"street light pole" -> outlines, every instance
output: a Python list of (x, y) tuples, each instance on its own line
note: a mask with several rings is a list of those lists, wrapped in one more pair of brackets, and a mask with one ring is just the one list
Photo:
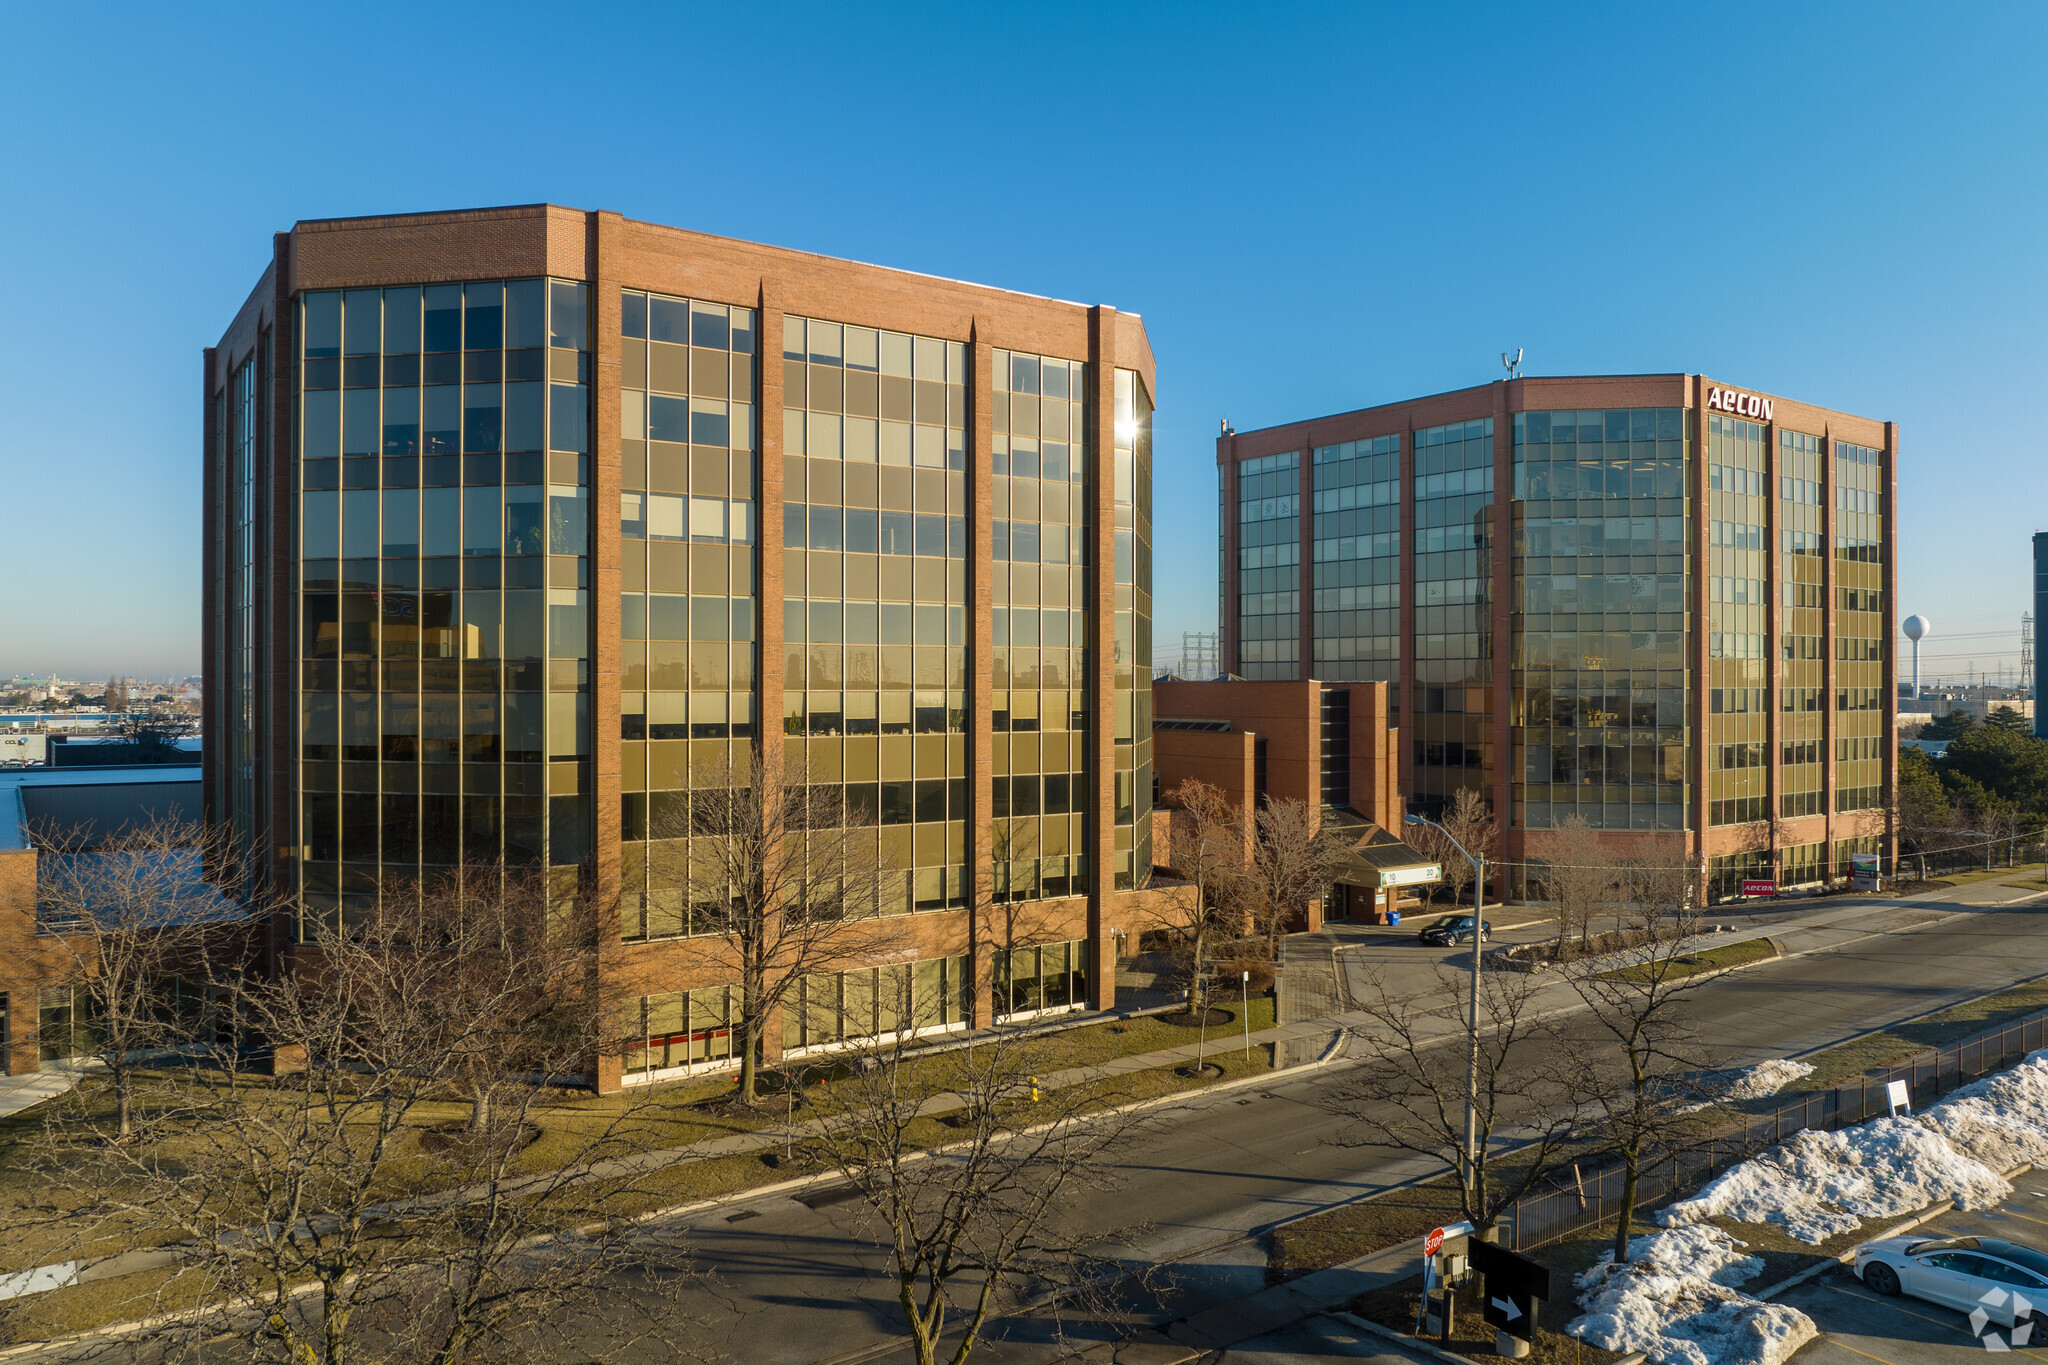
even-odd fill
[(1485, 931), (1483, 907), (1485, 881), (1484, 852), (1477, 855), (1468, 852), (1438, 822), (1410, 813), (1406, 818), (1407, 823), (1434, 827), (1448, 844), (1473, 866), (1475, 877), (1472, 965), (1469, 984), (1468, 1017), (1469, 1042), (1464, 1155), (1468, 1188), (1476, 1183), (1479, 1159), (1477, 1132), (1477, 1102), (1479, 1055), (1479, 1011), (1481, 976), (1481, 956)]

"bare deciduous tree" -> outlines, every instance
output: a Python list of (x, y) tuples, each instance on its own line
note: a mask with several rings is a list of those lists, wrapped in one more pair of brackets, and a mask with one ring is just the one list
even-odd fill
[(1172, 945), (1171, 958), (1186, 995), (1190, 1015), (1201, 1019), (1207, 1008), (1207, 985), (1217, 944), (1241, 931), (1248, 850), (1243, 812), (1228, 803), (1219, 789), (1195, 779), (1186, 779), (1173, 792), (1178, 809), (1172, 818), (1171, 867), (1181, 882), (1162, 917)]
[[(89, 1113), (52, 1116), (38, 1154), (47, 1189), (82, 1236), (117, 1233), (154, 1248), (173, 1274), (153, 1291), (166, 1314), (152, 1331), (168, 1349), (232, 1334), (254, 1360), (303, 1365), (382, 1361), (460, 1365), (597, 1352), (639, 1343), (669, 1315), (684, 1268), (680, 1245), (655, 1230), (634, 1230), (645, 1166), (630, 1160), (648, 1102), (573, 1112), (563, 1093), (535, 1081), (493, 1087), (484, 1126), (435, 1123), (447, 1091), (471, 1086), (473, 1058), (495, 1054), (552, 1075), (589, 1066), (599, 1011), (594, 998), (537, 1014), (526, 990), (463, 988), (458, 1009), (448, 985), (467, 949), (452, 937), (489, 938), (511, 914), (436, 921), (440, 938), (422, 937), (420, 918), (401, 912), (402, 932), (376, 920), (345, 933), (323, 929), (298, 972), (236, 992), (241, 1024), (271, 1044), (283, 1074), (273, 1077), (244, 1049), (224, 1045), (184, 1077), (197, 1095), (183, 1122), (163, 1125), (146, 1143), (105, 1144)], [(634, 1293), (600, 1295), (615, 1274), (635, 1273)], [(524, 949), (517, 933), (501, 940), (508, 958)], [(548, 958), (526, 964), (535, 977), (551, 970)], [(545, 1156), (528, 1159), (546, 1129)]]
[(1581, 816), (1573, 814), (1557, 824), (1542, 847), (1547, 861), (1540, 878), (1545, 895), (1552, 903), (1557, 935), (1557, 956), (1564, 957), (1573, 938), (1584, 944), (1590, 939), (1594, 916), (1602, 906), (1612, 904), (1617, 873), (1613, 859), (1602, 847), (1598, 835)]
[[(1481, 976), (1475, 1118), (1477, 1162), (1465, 1163), (1466, 1109), (1470, 1077), (1469, 975), (1439, 969), (1435, 986), (1423, 996), (1397, 994), (1376, 976), (1368, 983), (1373, 997), (1364, 1007), (1372, 1026), (1354, 1033), (1370, 1051), (1361, 1066), (1324, 1101), (1346, 1124), (1341, 1141), (1350, 1146), (1394, 1148), (1441, 1160), (1456, 1173), (1462, 1212), (1483, 1234), (1504, 1210), (1548, 1174), (1554, 1158), (1573, 1129), (1572, 1079), (1547, 1059), (1557, 1042), (1554, 1029), (1538, 1017), (1536, 997), (1541, 978), (1531, 973), (1496, 971)], [(1492, 1155), (1503, 1144), (1514, 1144), (1513, 1160), (1502, 1166)]]
[(1278, 961), (1280, 940), (1289, 922), (1312, 900), (1326, 895), (1338, 871), (1349, 860), (1349, 847), (1343, 840), (1321, 828), (1321, 812), (1304, 801), (1290, 798), (1266, 802), (1256, 813), (1245, 881), (1252, 921), (1264, 942), (1267, 961)]
[[(588, 898), (554, 895), (546, 871), (470, 863), (424, 881), (415, 897), (387, 895), (377, 921), (382, 935), (430, 954), (438, 966), (439, 988), (429, 1005), (441, 1012), (424, 1020), (443, 1031), (452, 1086), (470, 1103), (469, 1133), (480, 1136), (496, 1130), (495, 1100), (502, 1092), (527, 1093), (534, 1077), (547, 1078), (562, 1064), (577, 1070), (603, 1046), (591, 997), (602, 942)], [(494, 1020), (493, 1029), (475, 1028), (476, 1019)]]
[(1118, 1097), (1085, 1085), (1042, 1090), (1038, 1081), (1063, 1063), (1057, 1038), (1005, 1034), (970, 1047), (925, 1054), (899, 1037), (864, 1052), (850, 1077), (820, 1091), (816, 1142), (859, 1193), (883, 1241), (902, 1319), (917, 1365), (962, 1364), (1020, 1287), (1086, 1292), (1100, 1268), (1084, 1255), (1085, 1237), (1062, 1225), (1061, 1211), (1083, 1197), (1099, 1197), (1113, 1188), (1113, 1167), (1106, 1157), (1137, 1120), (1113, 1107)]
[(44, 947), (58, 973), (74, 984), (71, 1048), (105, 1074), (114, 1099), (114, 1139), (127, 1140), (135, 1131), (137, 1090), (150, 1058), (198, 1041), (206, 1027), (205, 1004), (216, 971), (231, 973), (238, 967), (239, 934), (252, 912), (229, 901), (203, 879), (206, 868), (225, 862), (233, 851), (223, 835), (191, 822), (164, 816), (102, 833), (41, 824), (31, 833), (38, 850), (38, 919), (50, 935)]
[(1585, 1005), (1597, 1046), (1566, 1050), (1576, 1067), (1574, 1087), (1580, 1103), (1594, 1107), (1623, 1168), (1623, 1186), (1614, 1251), (1616, 1263), (1625, 1262), (1642, 1172), (1680, 1147), (1699, 1121), (1687, 1106), (1708, 1097), (1697, 1079), (1704, 1058), (1682, 1009), (1686, 999), (1704, 978), (1690, 957), (1700, 930), (1697, 861), (1625, 865), (1621, 893), (1640, 917), (1632, 947), (1567, 967), (1567, 978)]
[(768, 762), (758, 755), (693, 773), (687, 810), (655, 821), (648, 853), (650, 868), (666, 885), (681, 889), (693, 920), (722, 944), (739, 986), (736, 1024), (740, 1061), (738, 1098), (752, 1105), (768, 1024), (779, 1016), (791, 992), (806, 975), (841, 969), (879, 946), (884, 929), (878, 922), (886, 890), (896, 885), (880, 849), (872, 819), (844, 805), (839, 784), (814, 784), (800, 762)]
[(1427, 892), (1433, 902), (1438, 891), (1448, 888), (1453, 904), (1460, 902), (1473, 878), (1473, 868), (1466, 855), (1495, 855), (1498, 827), (1484, 798), (1473, 788), (1460, 788), (1435, 823), (1412, 826), (1404, 835), (1405, 840), (1442, 866), (1442, 879)]

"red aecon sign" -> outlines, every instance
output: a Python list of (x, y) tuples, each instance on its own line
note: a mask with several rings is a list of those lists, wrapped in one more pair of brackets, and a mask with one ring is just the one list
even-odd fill
[(1775, 895), (1777, 889), (1774, 880), (1755, 879), (1757, 880), (1744, 880), (1741, 885), (1741, 894), (1746, 897), (1766, 897)]

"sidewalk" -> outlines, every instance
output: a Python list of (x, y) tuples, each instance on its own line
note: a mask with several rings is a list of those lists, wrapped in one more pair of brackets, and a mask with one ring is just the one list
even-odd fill
[(76, 1084), (76, 1074), (69, 1071), (52, 1071), (0, 1078), (0, 1118), (8, 1117), (70, 1090)]

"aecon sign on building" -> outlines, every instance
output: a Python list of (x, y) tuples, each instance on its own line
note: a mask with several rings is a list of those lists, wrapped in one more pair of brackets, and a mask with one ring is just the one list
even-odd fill
[(1710, 387), (1706, 408), (1716, 410), (1770, 422), (1773, 416), (1773, 399), (1766, 397), (1730, 389)]

